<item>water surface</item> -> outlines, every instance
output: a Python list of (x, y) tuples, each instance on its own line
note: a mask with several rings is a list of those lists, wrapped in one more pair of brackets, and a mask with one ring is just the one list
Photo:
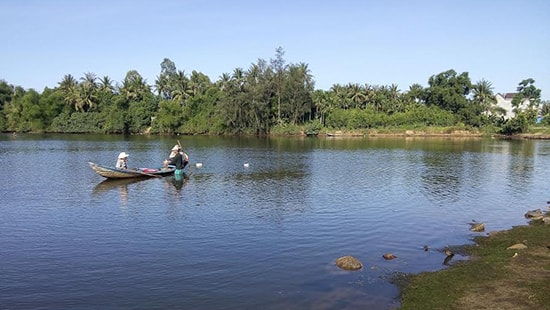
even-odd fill
[[(388, 309), (398, 305), (398, 289), (387, 280), (393, 272), (421, 272), (441, 269), (445, 247), (468, 243), (478, 234), (470, 232), (468, 223), (475, 221), (486, 223), (487, 230), (499, 230), (526, 223), (523, 214), (528, 210), (545, 207), (548, 189), (546, 180), (550, 167), (550, 141), (507, 141), (487, 139), (396, 138), (255, 138), (52, 135), (2, 135), (0, 139), (0, 161), (3, 172), (0, 176), (0, 304), (7, 309), (160, 309), (173, 308), (198, 309)], [(87, 161), (114, 166), (118, 152), (129, 152), (129, 167), (160, 166), (178, 138), (190, 155), (192, 165), (202, 162), (202, 168), (192, 167), (181, 182), (171, 177), (129, 181), (106, 182), (89, 168)], [(364, 269), (354, 272), (341, 271), (334, 265), (335, 258), (351, 254), (362, 261)], [(395, 253), (397, 260), (385, 261), (381, 255), (387, 252)], [(466, 259), (458, 254), (455, 260)]]

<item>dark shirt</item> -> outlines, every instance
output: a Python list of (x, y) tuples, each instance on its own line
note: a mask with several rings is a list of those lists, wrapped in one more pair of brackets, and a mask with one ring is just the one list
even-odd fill
[(174, 165), (178, 171), (184, 168), (185, 167), (183, 158), (180, 152), (178, 152), (174, 157), (170, 159), (168, 164), (170, 165)]

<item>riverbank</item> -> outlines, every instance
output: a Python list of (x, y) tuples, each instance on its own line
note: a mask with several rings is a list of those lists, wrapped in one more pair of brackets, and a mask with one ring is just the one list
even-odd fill
[(528, 225), (517, 226), (507, 231), (492, 232), (485, 236), (476, 237), (474, 245), (465, 246), (460, 248), (461, 254), (471, 257), (468, 261), (459, 261), (443, 270), (412, 275), (396, 275), (396, 282), (402, 289), (400, 310), (416, 309), (550, 309), (550, 249), (550, 224), (546, 223), (541, 219), (532, 220)]
[(373, 129), (361, 131), (356, 130), (354, 131), (344, 131), (340, 130), (332, 131), (328, 131), (323, 135), (331, 137), (340, 137), (338, 136), (347, 137), (397, 137), (482, 137), (487, 135), (482, 132), (477, 131), (431, 128), (425, 128), (427, 129), (415, 130), (381, 130)]
[(550, 134), (543, 132), (535, 132), (518, 134), (509, 136), (498, 134), (494, 134), (473, 130), (462, 130), (430, 128), (428, 129), (414, 130), (381, 130), (347, 131), (338, 130), (334, 131), (329, 131), (319, 134), (319, 136), (336, 137), (433, 137), (474, 138), (490, 137), (502, 139), (533, 139), (550, 140)]

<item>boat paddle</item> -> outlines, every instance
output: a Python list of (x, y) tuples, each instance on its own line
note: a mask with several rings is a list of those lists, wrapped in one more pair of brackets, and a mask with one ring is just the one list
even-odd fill
[(162, 177), (161, 175), (157, 175), (144, 172), (141, 170), (137, 168), (135, 168), (131, 171), (147, 176), (160, 178)]

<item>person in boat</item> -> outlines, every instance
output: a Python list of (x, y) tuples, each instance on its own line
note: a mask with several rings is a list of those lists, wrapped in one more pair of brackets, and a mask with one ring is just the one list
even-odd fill
[[(189, 163), (189, 157), (182, 149), (180, 145), (174, 145), (174, 146), (172, 149), (168, 160), (170, 160), (174, 157), (179, 153), (182, 155), (183, 161), (183, 165), (182, 169), (186, 167)], [(165, 167), (167, 164), (167, 162), (165, 162)]]
[(129, 155), (125, 152), (121, 152), (118, 156), (116, 164), (116, 168), (121, 169), (127, 169), (127, 159)]
[(169, 165), (174, 165), (176, 169), (174, 173), (175, 173), (176, 176), (181, 175), (183, 174), (183, 170), (188, 163), (188, 159), (187, 155), (183, 152), (182, 152), (180, 147), (176, 144), (172, 149), (169, 159), (164, 161), (164, 163), (165, 167)]

